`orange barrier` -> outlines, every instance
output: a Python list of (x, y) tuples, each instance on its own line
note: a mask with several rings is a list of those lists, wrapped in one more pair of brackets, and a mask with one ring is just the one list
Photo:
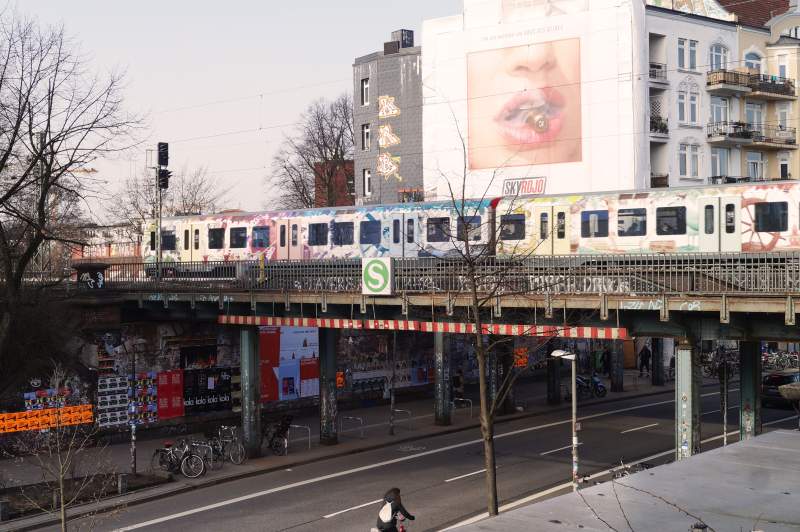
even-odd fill
[(0, 414), (0, 434), (33, 430), (41, 430), (61, 426), (72, 426), (93, 423), (93, 409), (91, 404), (68, 406), (57, 408), (37, 410)]

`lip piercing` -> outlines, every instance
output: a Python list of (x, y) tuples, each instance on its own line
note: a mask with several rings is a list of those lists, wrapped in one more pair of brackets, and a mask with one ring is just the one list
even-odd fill
[(533, 127), (536, 132), (541, 133), (546, 132), (549, 128), (549, 121), (547, 117), (541, 114), (539, 114), (534, 116), (530, 115), (527, 121), (531, 127)]

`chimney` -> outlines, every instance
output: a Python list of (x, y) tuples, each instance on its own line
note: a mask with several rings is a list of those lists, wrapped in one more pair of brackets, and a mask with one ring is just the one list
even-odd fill
[(384, 55), (396, 54), (399, 52), (400, 46), (399, 41), (390, 41), (384, 43)]

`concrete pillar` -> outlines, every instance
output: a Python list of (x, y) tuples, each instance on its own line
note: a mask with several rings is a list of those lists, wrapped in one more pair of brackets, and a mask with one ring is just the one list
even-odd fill
[(241, 362), (242, 424), (243, 442), (247, 455), (252, 458), (260, 456), (261, 452), (261, 411), (260, 388), (260, 363), (258, 337), (258, 329), (254, 327), (243, 327), (240, 332), (240, 356)]
[[(514, 370), (513, 342), (509, 341), (498, 345), (498, 362), (497, 366), (498, 374), (498, 387), (502, 386), (507, 378), (511, 378), (511, 374)], [(497, 413), (501, 415), (510, 414), (516, 412), (513, 386), (511, 386), (506, 394), (503, 402), (498, 408)]]
[(559, 405), (562, 400), (561, 392), (560, 373), (561, 358), (557, 358), (547, 357), (547, 403), (550, 405)]
[(651, 368), (652, 384), (656, 386), (661, 386), (665, 385), (664, 356), (664, 344), (663, 339), (659, 338), (651, 338), (652, 363)]
[(611, 392), (624, 392), (624, 354), (623, 341), (619, 340), (615, 340), (611, 342), (611, 366), (610, 370)]
[(760, 391), (761, 381), (761, 356), (760, 341), (741, 341), (739, 346), (740, 362), (740, 441), (754, 437), (762, 432), (761, 405)]
[(320, 443), (324, 445), (333, 445), (338, 443), (338, 430), (337, 419), (338, 413), (336, 379), (337, 366), (336, 361), (336, 343), (338, 330), (327, 328), (319, 328), (320, 361)]
[(692, 343), (682, 340), (678, 347), (676, 355), (675, 415), (676, 423), (676, 460), (687, 458), (700, 451), (700, 390), (702, 382), (702, 377), (697, 350)]
[(435, 386), (435, 424), (444, 426), (452, 424), (451, 395), (451, 360), (449, 347), (449, 343), (442, 332), (434, 332)]

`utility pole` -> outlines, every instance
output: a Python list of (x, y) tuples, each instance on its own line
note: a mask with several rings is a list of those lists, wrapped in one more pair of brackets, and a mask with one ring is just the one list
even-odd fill
[(395, 388), (396, 368), (395, 370), (396, 362), (397, 333), (395, 329), (393, 332), (393, 340), (391, 361), (390, 394), (390, 406), (389, 429), (389, 434), (394, 436), (395, 432), (394, 422), (395, 406)]

